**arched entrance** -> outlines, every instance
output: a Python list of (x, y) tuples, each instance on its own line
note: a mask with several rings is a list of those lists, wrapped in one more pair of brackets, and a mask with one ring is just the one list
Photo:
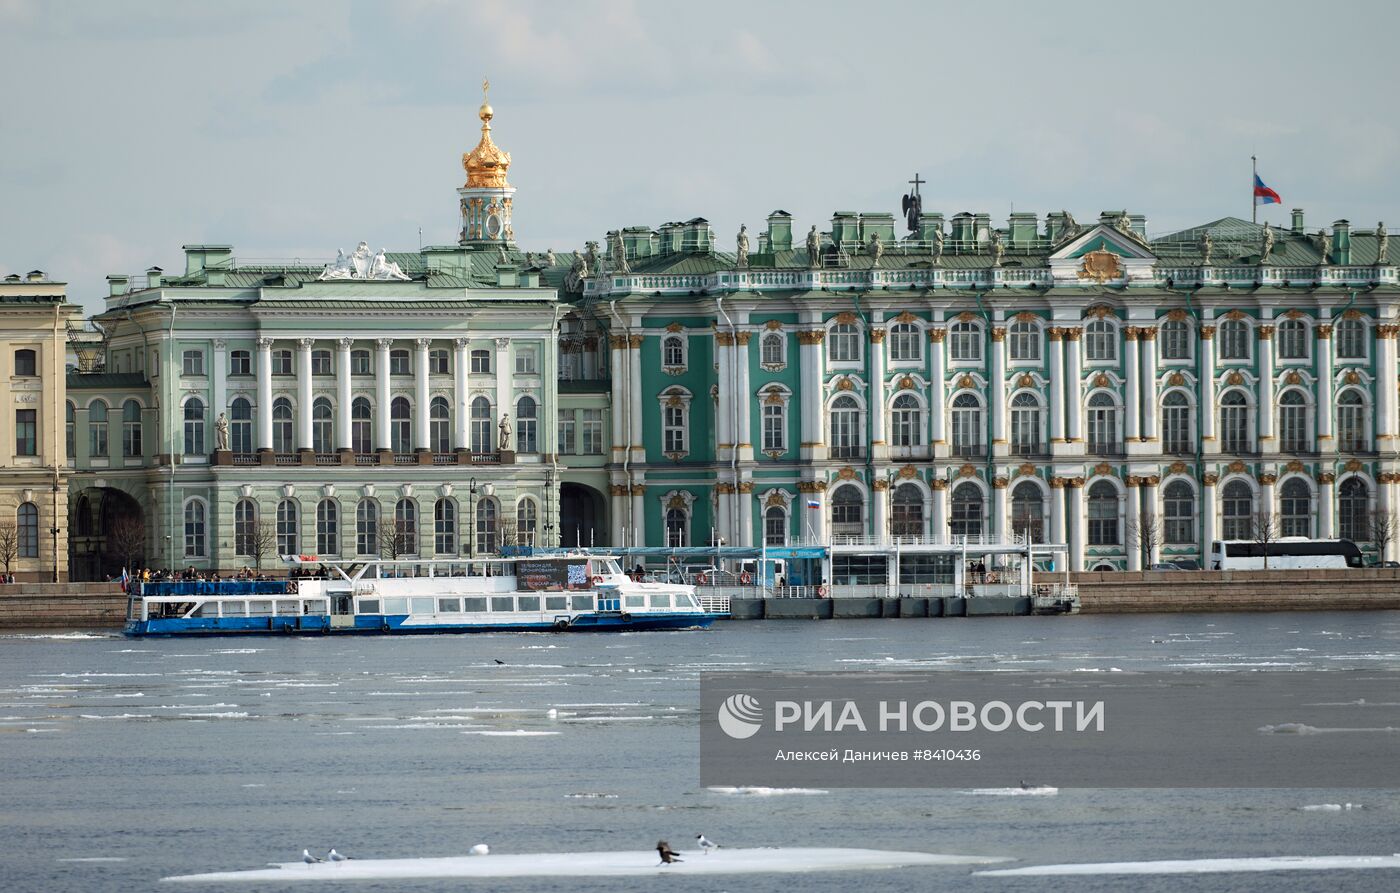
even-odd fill
[(560, 545), (564, 547), (579, 546), (609, 546), (609, 532), (606, 516), (606, 501), (601, 493), (587, 485), (565, 482), (560, 486)]
[(145, 514), (137, 500), (126, 492), (112, 488), (90, 488), (80, 492), (71, 504), (69, 524), (70, 579), (76, 581), (101, 581), (120, 575), (122, 568), (137, 569), (145, 563), (147, 551)]

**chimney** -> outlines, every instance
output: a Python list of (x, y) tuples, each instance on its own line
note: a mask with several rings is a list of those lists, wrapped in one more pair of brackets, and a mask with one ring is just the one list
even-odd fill
[(776, 210), (767, 217), (768, 230), (767, 232), (768, 250), (773, 252), (790, 250), (792, 246), (792, 219), (790, 214), (782, 210)]
[(43, 271), (39, 270), (33, 270), (28, 273), (26, 278), (28, 282), (41, 282), (45, 280), (45, 275)]
[(163, 270), (157, 266), (153, 266), (146, 271), (148, 288), (159, 288), (162, 284)]
[(1341, 219), (1334, 222), (1333, 251), (1332, 263), (1340, 265), (1350, 264), (1350, 230), (1349, 221)]
[(109, 285), (109, 297), (120, 297), (128, 292), (129, 276), (117, 274), (107, 275), (106, 279)]
[(1304, 210), (1301, 208), (1293, 208), (1291, 214), (1292, 217), (1291, 230), (1294, 234), (1302, 235), (1305, 231), (1304, 226)]

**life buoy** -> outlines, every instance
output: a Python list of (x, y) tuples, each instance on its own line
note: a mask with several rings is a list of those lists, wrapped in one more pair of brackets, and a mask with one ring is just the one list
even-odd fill
[(816, 592), (818, 597), (825, 597), (827, 593), (827, 588), (823, 585), (818, 585), (816, 588)]
[(697, 585), (706, 585), (708, 582), (708, 578), (706, 574), (701, 573), (697, 575), (696, 580)]
[(744, 585), (748, 585), (752, 583), (752, 575), (747, 571), (740, 574), (740, 583)]
[(289, 580), (287, 583), (287, 592), (290, 594), (296, 594), (298, 591), (298, 586), (297, 581), (293, 580)]
[(592, 584), (597, 585), (603, 583), (603, 576), (595, 575), (591, 577)]

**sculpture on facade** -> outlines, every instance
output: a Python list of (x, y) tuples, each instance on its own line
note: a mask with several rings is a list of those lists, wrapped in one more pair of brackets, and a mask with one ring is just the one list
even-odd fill
[(410, 277), (403, 273), (399, 265), (395, 262), (388, 262), (384, 250), (380, 249), (374, 256), (371, 263), (368, 278), (380, 280), (394, 279), (407, 281)]
[(387, 261), (384, 250), (371, 254), (366, 242), (360, 241), (352, 254), (348, 256), (338, 249), (336, 259), (326, 266), (317, 279), (322, 280), (365, 279), (383, 280), (410, 280), (409, 276), (405, 274), (397, 263)]
[(574, 250), (571, 266), (565, 280), (566, 287), (571, 291), (582, 291), (584, 281), (590, 274), (587, 260)]
[(1376, 233), (1377, 241), (1377, 265), (1384, 265), (1388, 264), (1388, 235), (1384, 222), (1377, 223)]
[(944, 251), (945, 236), (941, 227), (934, 230), (932, 243), (933, 253), (933, 262), (940, 265), (942, 255)]
[(498, 450), (504, 452), (513, 450), (512, 439), (512, 430), (509, 419), (508, 413), (503, 413), (498, 426), (499, 433), (498, 444)]
[(557, 261), (556, 256), (552, 249), (548, 249), (545, 254), (545, 263), (546, 267), (552, 267), (556, 265)]
[(1002, 236), (999, 230), (992, 229), (990, 233), (990, 242), (989, 247), (992, 258), (993, 266), (1000, 266), (1005, 252), (1005, 247), (1003, 243)]
[(1332, 237), (1323, 229), (1319, 229), (1318, 233), (1319, 245), (1321, 255), (1320, 264), (1325, 265), (1329, 263), (1331, 254), (1332, 244)]
[(216, 450), (221, 451), (227, 451), (229, 448), (229, 422), (225, 413), (221, 411), (214, 424), (216, 446)]
[(872, 266), (878, 266), (881, 258), (884, 252), (884, 246), (881, 240), (878, 232), (872, 233), (866, 248), (866, 252), (872, 259)]
[(1133, 229), (1130, 214), (1125, 210), (1114, 220), (1114, 227), (1120, 232), (1136, 240), (1136, 234)]
[(736, 237), (736, 264), (738, 268), (744, 268), (748, 267), (749, 238), (746, 233), (746, 226), (741, 224), (740, 229)]
[(1275, 237), (1271, 225), (1266, 222), (1262, 236), (1261, 254), (1260, 261), (1262, 263), (1269, 261), (1275, 242)]
[(1200, 251), (1202, 255), (1202, 266), (1210, 266), (1212, 261), (1213, 245), (1213, 240), (1208, 230), (1203, 230), (1200, 237), (1199, 244)]
[(354, 269), (349, 258), (345, 254), (342, 249), (337, 249), (337, 257), (332, 263), (327, 265), (318, 279), (325, 280), (353, 278)]
[(627, 260), (625, 243), (621, 231), (616, 231), (611, 234), (611, 257), (614, 272), (623, 274), (630, 273), (630, 267)]
[(588, 241), (585, 245), (585, 252), (586, 264), (583, 275), (590, 275), (588, 270), (597, 271), (600, 269), (599, 261), (598, 244), (596, 241)]
[(806, 247), (809, 259), (809, 265), (813, 268), (819, 267), (821, 262), (820, 239), (816, 226), (812, 225), (806, 237)]
[(1061, 227), (1055, 238), (1054, 243), (1057, 245), (1063, 244), (1079, 234), (1081, 228), (1077, 223), (1071, 213), (1063, 209), (1060, 213), (1061, 223)]

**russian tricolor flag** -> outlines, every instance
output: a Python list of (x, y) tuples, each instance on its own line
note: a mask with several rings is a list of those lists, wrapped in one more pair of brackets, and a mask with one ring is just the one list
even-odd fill
[(1276, 204), (1281, 203), (1281, 199), (1278, 193), (1264, 183), (1256, 173), (1253, 177), (1253, 191), (1254, 201), (1256, 205), (1263, 204)]

